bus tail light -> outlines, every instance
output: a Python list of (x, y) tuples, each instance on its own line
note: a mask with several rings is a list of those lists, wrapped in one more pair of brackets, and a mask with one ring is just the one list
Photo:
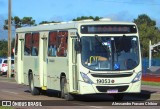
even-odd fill
[(81, 72), (81, 75), (83, 79), (86, 83), (93, 84), (92, 80), (84, 73)]
[(132, 81), (132, 83), (134, 83), (141, 80), (142, 72), (139, 72)]

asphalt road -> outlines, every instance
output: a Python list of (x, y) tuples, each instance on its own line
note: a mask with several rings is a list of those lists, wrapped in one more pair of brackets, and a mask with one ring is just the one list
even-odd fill
[[(154, 105), (154, 103), (159, 103), (160, 105), (160, 89), (159, 87), (147, 86), (142, 86), (142, 93), (140, 94), (126, 94), (123, 101), (113, 101), (113, 99), (111, 96), (107, 95), (93, 95), (81, 96), (76, 96), (76, 97), (75, 101), (66, 101), (58, 97), (58, 93), (57, 92), (49, 89), (45, 95), (32, 96), (29, 90), (28, 86), (23, 85), (19, 85), (15, 82), (13, 78), (9, 79), (5, 77), (0, 77), (0, 100), (11, 100), (12, 102), (15, 101), (15, 108), (26, 109), (42, 109), (45, 107), (17, 107), (16, 104), (18, 99), (20, 101), (26, 104), (27, 100), (35, 103), (42, 103), (40, 104), (47, 107), (44, 108), (51, 109), (55, 108), (58, 109), (73, 109), (77, 108), (79, 109), (83, 108), (90, 109), (88, 108), (97, 109), (104, 109), (108, 107), (112, 109), (116, 109), (134, 108), (134, 109), (139, 107), (141, 108), (144, 106), (136, 106), (139, 105), (143, 105), (143, 103), (145, 104), (150, 103)], [(120, 104), (117, 105), (113, 103), (132, 103), (132, 105), (137, 105), (135, 106), (126, 106), (119, 106)], [(151, 106), (145, 106), (145, 109), (150, 108), (151, 108)], [(159, 108), (159, 106), (152, 106), (153, 109), (154, 108)], [(114, 104), (116, 106), (111, 106)]]

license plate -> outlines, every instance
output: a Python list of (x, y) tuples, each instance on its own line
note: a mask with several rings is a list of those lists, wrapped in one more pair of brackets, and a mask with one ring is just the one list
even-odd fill
[(107, 93), (118, 93), (118, 90), (116, 89), (111, 89), (107, 90)]

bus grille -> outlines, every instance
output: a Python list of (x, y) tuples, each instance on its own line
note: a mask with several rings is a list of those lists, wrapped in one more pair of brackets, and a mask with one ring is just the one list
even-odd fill
[(100, 78), (98, 77), (103, 78), (111, 78), (124, 77), (128, 77), (132, 76), (133, 73), (130, 73), (126, 74), (128, 73), (124, 74), (103, 74), (99, 73), (101, 74), (90, 74), (94, 77), (96, 77)]
[(115, 90), (113, 89), (118, 89), (118, 92), (122, 92), (126, 91), (129, 86), (127, 85), (123, 86), (96, 86), (97, 90), (100, 92), (107, 92), (107, 90), (113, 90), (111, 89)]

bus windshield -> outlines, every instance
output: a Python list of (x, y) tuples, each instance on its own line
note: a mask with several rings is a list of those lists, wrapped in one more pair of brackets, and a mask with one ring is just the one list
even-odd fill
[(82, 65), (87, 68), (91, 70), (95, 70), (102, 71), (107, 70), (111, 71), (120, 70), (130, 70), (135, 68), (139, 63), (139, 50), (138, 41), (138, 37), (134, 36), (119, 36), (114, 37), (98, 36), (93, 37), (89, 36), (84, 36), (81, 38), (82, 44)]

